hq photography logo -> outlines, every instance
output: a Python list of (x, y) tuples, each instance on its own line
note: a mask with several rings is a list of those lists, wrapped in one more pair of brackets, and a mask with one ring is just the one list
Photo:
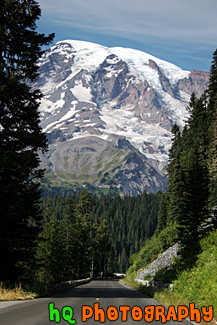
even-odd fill
[[(134, 322), (143, 320), (148, 323), (155, 321), (161, 321), (162, 323), (166, 323), (170, 321), (176, 321), (181, 322), (188, 317), (192, 321), (199, 323), (203, 320), (206, 322), (212, 321), (213, 317), (213, 306), (206, 307), (202, 307), (200, 312), (199, 308), (195, 308), (195, 303), (191, 303), (189, 307), (183, 306), (179, 306), (175, 309), (174, 305), (167, 308), (163, 306), (157, 306), (153, 305), (147, 306), (142, 309), (141, 307), (137, 306), (132, 307), (123, 305), (118, 308), (114, 306), (110, 306), (105, 310), (101, 308), (99, 303), (94, 303), (93, 307), (87, 305), (81, 306), (81, 321), (86, 322), (91, 319), (97, 322), (104, 323), (107, 321), (116, 321), (127, 322), (130, 315)], [(68, 306), (63, 307), (61, 311), (57, 308), (56, 308), (54, 303), (50, 303), (48, 307), (49, 311), (49, 320), (58, 323), (63, 319), (70, 324), (77, 324), (73, 308)]]

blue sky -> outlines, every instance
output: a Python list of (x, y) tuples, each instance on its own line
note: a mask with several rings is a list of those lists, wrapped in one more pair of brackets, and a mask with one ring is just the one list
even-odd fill
[(126, 47), (138, 49), (175, 64), (186, 70), (196, 69), (209, 70), (210, 68), (213, 53), (217, 47), (217, 0), (37, 0), (42, 10), (42, 15), (38, 23), (38, 31), (48, 34), (47, 33), (55, 32), (55, 42), (66, 39), (71, 39), (88, 41), (98, 43), (109, 47), (116, 46)]

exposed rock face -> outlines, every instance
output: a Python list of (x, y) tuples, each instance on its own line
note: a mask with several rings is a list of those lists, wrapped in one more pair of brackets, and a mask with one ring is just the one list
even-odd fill
[(161, 269), (165, 269), (172, 265), (173, 265), (173, 261), (175, 256), (176, 258), (178, 251), (179, 246), (177, 243), (168, 249), (160, 256), (149, 265), (144, 271), (138, 272), (136, 279), (137, 280), (144, 280), (144, 277), (148, 275), (149, 275), (152, 277), (154, 277), (157, 272)]
[(207, 88), (207, 86), (209, 82), (209, 78), (210, 74), (205, 71), (196, 70), (192, 70), (189, 77), (187, 78), (185, 78), (179, 81), (177, 86), (179, 90), (183, 91), (190, 95), (194, 92), (197, 95), (195, 96), (200, 96)]
[(209, 73), (202, 71), (184, 71), (171, 64), (139, 51), (120, 48), (108, 48), (95, 44), (76, 41), (64, 41), (56, 44), (45, 52), (39, 63), (40, 67), (39, 79), (33, 87), (41, 89), (44, 95), (40, 108), (41, 116), (41, 126), (47, 134), (49, 142), (49, 152), (41, 158), (42, 164), (47, 170), (47, 182), (56, 186), (79, 184), (83, 185), (87, 183), (104, 188), (116, 187), (126, 194), (136, 195), (144, 190), (151, 192), (164, 189), (167, 183), (166, 172), (166, 167), (171, 140), (171, 135), (170, 131), (173, 124), (177, 123), (182, 127), (188, 114), (186, 108), (193, 90), (199, 97), (207, 87), (209, 79)]
[(169, 79), (164, 75), (158, 66), (153, 60), (149, 60), (149, 65), (151, 68), (156, 70), (159, 76), (161, 86), (163, 91), (164, 91), (170, 95), (170, 96), (175, 98), (175, 93), (173, 88), (171, 84), (170, 83)]

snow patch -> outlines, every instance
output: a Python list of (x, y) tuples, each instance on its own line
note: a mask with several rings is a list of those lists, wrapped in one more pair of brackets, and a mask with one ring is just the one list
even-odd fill
[(163, 72), (166, 77), (170, 79), (171, 82), (174, 86), (181, 79), (188, 78), (190, 74), (190, 71), (185, 71), (173, 64), (163, 60), (157, 58), (151, 55), (141, 51), (133, 49), (126, 48), (114, 47), (115, 48), (111, 48), (112, 52), (116, 55), (118, 56), (129, 65), (132, 69), (136, 71), (138, 75), (147, 71), (149, 73), (145, 66), (149, 64), (149, 60), (151, 60), (157, 63), (157, 64)]
[[(59, 124), (61, 123), (59, 122), (65, 121), (72, 117), (72, 116), (76, 114), (77, 110), (76, 109), (75, 110), (76, 106), (77, 101), (76, 101), (73, 106), (74, 107), (71, 107), (69, 111), (57, 121), (53, 122), (46, 126), (43, 130), (43, 132), (47, 132), (48, 133), (52, 132), (53, 129), (57, 129)], [(52, 126), (56, 126), (55, 128)], [(61, 125), (63, 125), (62, 123)]]
[(45, 95), (50, 93), (53, 92), (54, 89), (55, 91), (56, 85), (57, 87), (56, 83), (53, 82), (52, 79), (47, 79), (46, 83), (45, 83), (41, 89), (41, 92)]
[(77, 101), (81, 101), (90, 102), (92, 98), (91, 91), (91, 89), (89, 88), (87, 88), (83, 86), (81, 80), (79, 83), (72, 88), (70, 88), (70, 90), (74, 96), (79, 100)]
[[(143, 123), (136, 117), (134, 116), (134, 112), (130, 111), (131, 110), (110, 109), (108, 105), (104, 105), (103, 109), (101, 111), (101, 118), (105, 123), (104, 128), (106, 129), (101, 129), (101, 132), (108, 135), (116, 134), (124, 137), (134, 146), (142, 153), (146, 155), (146, 152), (144, 152), (144, 142), (152, 143), (156, 148), (156, 152), (149, 154), (149, 157), (155, 160), (167, 162), (168, 158), (168, 151), (171, 145), (171, 132), (164, 129), (158, 125), (151, 125), (143, 121)], [(164, 148), (165, 153), (162, 153), (161, 148)]]

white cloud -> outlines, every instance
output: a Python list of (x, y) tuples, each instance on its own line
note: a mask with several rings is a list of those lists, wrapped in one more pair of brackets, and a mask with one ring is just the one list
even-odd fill
[(75, 28), (91, 29), (98, 32), (127, 37), (136, 35), (137, 40), (142, 39), (140, 38), (145, 35), (170, 39), (190, 40), (211, 43), (217, 42), (217, 21), (216, 17), (217, 9), (217, 0), (128, 0), (46, 0), (38, 0), (44, 15), (48, 15), (59, 24), (67, 24)]
[(134, 48), (147, 52), (153, 55), (176, 64), (185, 69), (202, 69), (209, 70), (213, 52), (217, 46), (217, 21), (216, 17), (217, 9), (217, 0), (103, 0), (37, 0), (42, 10), (42, 16), (39, 23), (42, 31), (46, 33), (55, 32), (56, 36), (55, 41), (71, 38), (99, 43), (106, 46), (122, 46)]

